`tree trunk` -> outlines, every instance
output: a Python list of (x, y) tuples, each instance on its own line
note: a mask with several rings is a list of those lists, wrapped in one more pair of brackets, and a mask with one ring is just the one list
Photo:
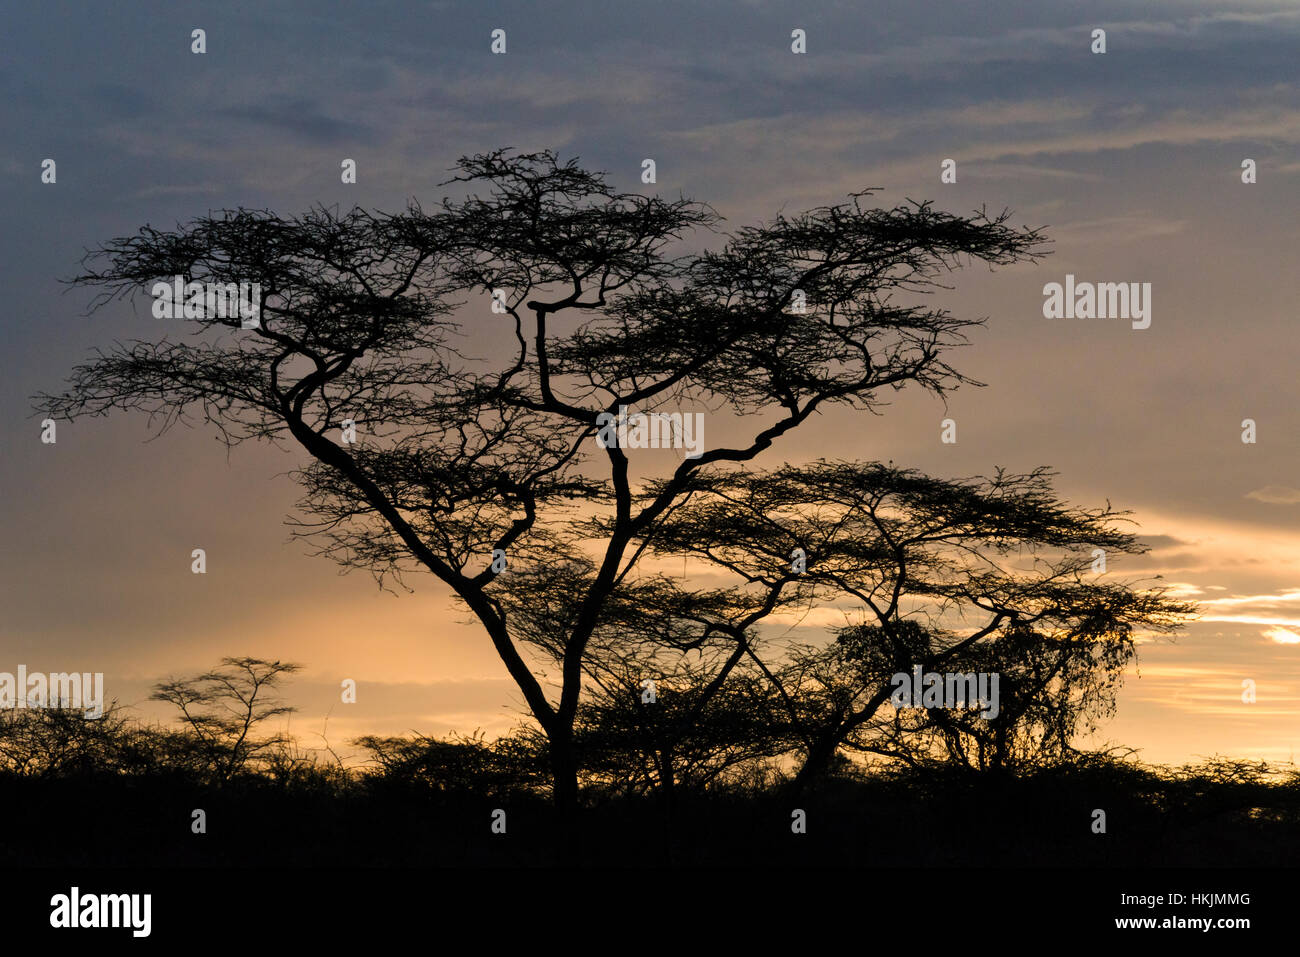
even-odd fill
[(813, 783), (825, 775), (838, 748), (839, 740), (839, 728), (825, 733), (814, 741), (802, 765), (791, 783), (790, 790), (793, 796), (800, 796), (806, 793)]
[(670, 747), (666, 747), (659, 753), (659, 772), (662, 815), (661, 819), (664, 862), (668, 865), (672, 865), (674, 857), (673, 853), (675, 802), (675, 772), (672, 752)]
[(553, 783), (553, 806), (556, 813), (557, 858), (559, 863), (566, 866), (573, 866), (579, 863), (581, 850), (578, 814), (579, 809), (578, 796), (577, 764), (570, 734), (551, 739)]

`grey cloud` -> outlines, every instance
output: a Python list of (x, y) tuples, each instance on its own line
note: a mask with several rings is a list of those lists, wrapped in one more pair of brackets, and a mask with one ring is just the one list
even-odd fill
[(1245, 497), (1269, 504), (1288, 505), (1300, 504), (1300, 490), (1292, 487), (1276, 485), (1268, 485), (1247, 493)]

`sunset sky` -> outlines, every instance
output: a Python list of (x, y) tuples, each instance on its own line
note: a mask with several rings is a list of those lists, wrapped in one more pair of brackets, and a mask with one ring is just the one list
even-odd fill
[[(85, 249), (151, 224), (161, 229), (220, 208), (249, 207), (297, 215), (316, 203), (397, 211), (413, 196), (432, 206), (457, 156), (504, 146), (553, 150), (607, 173), (615, 187), (708, 201), (734, 226), (843, 200), (849, 191), (880, 185), (879, 205), (926, 198), (955, 213), (1011, 207), (1014, 223), (1043, 227), (1054, 252), (1036, 265), (961, 269), (936, 304), (989, 321), (951, 361), (987, 388), (962, 388), (944, 403), (918, 390), (903, 391), (880, 418), (836, 410), (786, 438), (757, 463), (767, 466), (825, 456), (883, 459), (950, 478), (1050, 465), (1068, 502), (1130, 509), (1151, 554), (1113, 564), (1119, 577), (1162, 578), (1203, 609), (1179, 640), (1149, 642), (1098, 739), (1138, 747), (1144, 760), (1178, 763), (1216, 754), (1289, 762), (1300, 740), (1300, 438), (1297, 234), (1300, 230), (1300, 9), (1293, 3), (1032, 3), (992, 0), (980, 3), (482, 3), (9, 5), (0, 15), (3, 204), (4, 374), (0, 381), (4, 449), (0, 669), (104, 671), (108, 696), (161, 716), (145, 699), (153, 682), (241, 654), (303, 662), (286, 693), (299, 710), (289, 724), (307, 746), (368, 733), (505, 731), (521, 720), (522, 701), (487, 641), (432, 578), (408, 580), (414, 594), (383, 594), (365, 573), (344, 576), (287, 532), (297, 489), (284, 474), (302, 459), (264, 446), (226, 450), (208, 430), (173, 431), (151, 443), (148, 421), (132, 415), (59, 424), (57, 445), (43, 445), (29, 396), (59, 389), (71, 367), (116, 338), (159, 336), (146, 295), (85, 317), (90, 291), (65, 288)], [(1044, 284), (1077, 281), (1151, 283), (1152, 325), (1137, 331), (1124, 319), (1044, 319)], [(817, 638), (834, 617), (783, 624), (779, 632)], [(338, 703), (341, 679), (358, 681), (358, 703)], [(358, 183), (340, 184), (341, 159), (357, 159)], [(207, 550), (208, 574), (190, 574), (190, 551)], [(492, 29), (507, 30), (507, 55), (489, 53)], [(641, 161), (656, 159), (658, 184), (641, 186)], [(940, 444), (941, 419), (957, 421), (958, 443)], [(190, 53), (192, 29), (206, 29), (207, 53)], [(939, 182), (944, 159), (957, 160), (957, 184)], [(41, 183), (42, 159), (57, 160), (57, 183)], [(807, 54), (790, 52), (793, 29), (807, 31)], [(1257, 703), (1241, 702), (1242, 680), (1257, 682)], [(1241, 182), (1245, 158), (1256, 161), (1258, 183)], [(1241, 442), (1245, 418), (1257, 422), (1257, 443)], [(1106, 53), (1090, 52), (1097, 28), (1106, 30)]]

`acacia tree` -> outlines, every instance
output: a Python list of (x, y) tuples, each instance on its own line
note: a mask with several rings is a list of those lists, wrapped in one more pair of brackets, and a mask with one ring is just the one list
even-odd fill
[[(650, 548), (660, 553), (692, 556), (739, 579), (731, 598), (760, 610), (744, 621), (745, 631), (712, 626), (735, 643), (729, 663), (747, 655), (773, 684), (804, 747), (794, 786), (803, 789), (828, 772), (842, 747), (906, 757), (924, 750), (917, 733), (941, 737), (954, 757), (976, 749), (981, 767), (1008, 765), (1016, 747), (1039, 756), (1064, 750), (1081, 722), (1107, 712), (1125, 667), (1135, 655), (1134, 632), (1168, 633), (1195, 611), (1194, 605), (1170, 599), (1164, 589), (1100, 576), (1094, 569), (1097, 549), (1118, 555), (1143, 553), (1146, 547), (1118, 525), (1128, 513), (1068, 506), (1056, 497), (1045, 467), (1020, 475), (999, 470), (990, 478), (946, 480), (881, 463), (819, 462), (762, 472), (697, 471), (691, 478), (689, 495), (657, 532)], [(920, 665), (924, 671), (1006, 672), (1006, 711), (991, 723), (932, 709), (920, 722), (885, 708), (895, 690), (890, 678)], [(843, 629), (830, 644), (767, 652), (750, 633), (772, 610), (847, 601), (865, 623)]]
[(96, 770), (120, 765), (124, 752), (136, 744), (139, 736), (129, 723), (123, 708), (115, 701), (107, 706), (99, 718), (87, 718), (85, 709), (72, 707), (0, 709), (0, 773), (18, 776), (49, 777), (79, 773), (91, 773)]
[(1010, 627), (994, 638), (965, 650), (947, 666), (956, 673), (994, 672), (1000, 675), (998, 715), (986, 720), (977, 710), (934, 708), (891, 710), (844, 739), (845, 749), (887, 756), (914, 766), (937, 760), (984, 771), (1011, 772), (1041, 767), (1079, 757), (1072, 738), (1079, 732), (1096, 730), (1100, 719), (1114, 713), (1116, 691), (1125, 667), (1135, 654), (1134, 643), (1121, 633), (1106, 642), (1084, 634), (1045, 635), (1028, 626)]
[[(94, 307), (178, 276), (188, 282), (259, 282), (258, 327), (205, 314), (153, 339), (119, 345), (77, 368), (65, 393), (40, 396), (41, 412), (57, 419), (130, 408), (156, 415), (161, 428), (198, 418), (231, 444), (254, 438), (295, 444), (305, 453), (302, 533), (316, 537), (324, 554), (381, 577), (418, 568), (443, 580), (481, 625), (548, 738), (557, 806), (576, 809), (578, 772), (573, 739), (589, 644), (657, 529), (690, 491), (693, 475), (705, 466), (739, 468), (833, 404), (870, 411), (882, 392), (913, 384), (940, 394), (966, 381), (944, 358), (979, 321), (895, 301), (895, 294), (928, 292), (966, 259), (1004, 265), (1041, 256), (1039, 233), (1007, 226), (1008, 214), (957, 216), (917, 203), (870, 209), (868, 190), (835, 205), (737, 230), (716, 250), (687, 254), (678, 242), (720, 220), (707, 205), (614, 191), (602, 176), (552, 154), (501, 151), (461, 159), (451, 182), (467, 191), (427, 212), (414, 202), (399, 214), (315, 210), (295, 219), (244, 209), (213, 214), (166, 232), (149, 227), (93, 251), (75, 282), (102, 288)], [(626, 406), (652, 413), (671, 404), (757, 425), (733, 445), (713, 447), (680, 463), (650, 497), (640, 496), (628, 448), (593, 441), (602, 419)], [(549, 690), (525, 655), (508, 609), (513, 573), (555, 562), (577, 567), (559, 649), (559, 672)], [(493, 349), (471, 356), (454, 337), (464, 320), (501, 324)], [(609, 519), (593, 541), (579, 509), (597, 510)], [(456, 311), (468, 293), (476, 296), (473, 314)]]
[(261, 727), (270, 719), (294, 712), (296, 708), (283, 704), (275, 695), (284, 676), (300, 671), (301, 665), (242, 656), (223, 658), (217, 668), (192, 677), (166, 679), (156, 684), (150, 699), (171, 704), (179, 711), (181, 720), (193, 735), (198, 747), (200, 760), (217, 781), (226, 782), (246, 768), (250, 762), (271, 750), (290, 742), (283, 732), (261, 737)]

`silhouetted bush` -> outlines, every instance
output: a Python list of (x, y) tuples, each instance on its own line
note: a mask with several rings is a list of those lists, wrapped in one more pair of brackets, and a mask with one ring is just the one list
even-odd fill
[[(494, 741), (475, 736), (364, 737), (354, 741), (369, 757), (360, 767), (346, 767), (332, 751), (304, 750), (289, 734), (255, 735), (262, 719), (287, 709), (258, 691), (287, 666), (250, 659), (225, 659), (226, 690), (194, 698), (194, 679), (169, 681), (173, 701), (184, 699), (190, 716), (176, 729), (138, 721), (114, 701), (96, 720), (75, 709), (0, 710), (0, 812), (13, 826), (0, 846), (0, 863), (66, 865), (486, 866), (547, 864), (558, 858), (547, 739), (528, 725)], [(795, 762), (783, 767), (762, 747), (737, 762), (711, 738), (636, 737), (662, 750), (667, 741), (692, 774), (687, 787), (656, 789), (646, 750), (620, 743), (619, 722), (597, 709), (583, 738), (595, 763), (583, 775), (580, 862), (609, 865), (656, 864), (902, 866), (1084, 865), (1289, 865), (1300, 855), (1300, 770), (1225, 758), (1174, 768), (1142, 764), (1131, 751), (1080, 752), (1067, 749), (1038, 764), (981, 768), (959, 760), (893, 755), (868, 766), (839, 755), (813, 788), (792, 789)], [(228, 692), (245, 708), (240, 719), (205, 723), (195, 702), (210, 704)], [(207, 831), (196, 835), (191, 825), (196, 808), (206, 814)], [(506, 834), (490, 830), (495, 811), (507, 813)], [(791, 831), (795, 809), (805, 812), (806, 834)], [(1105, 812), (1105, 833), (1093, 829), (1098, 810)]]

